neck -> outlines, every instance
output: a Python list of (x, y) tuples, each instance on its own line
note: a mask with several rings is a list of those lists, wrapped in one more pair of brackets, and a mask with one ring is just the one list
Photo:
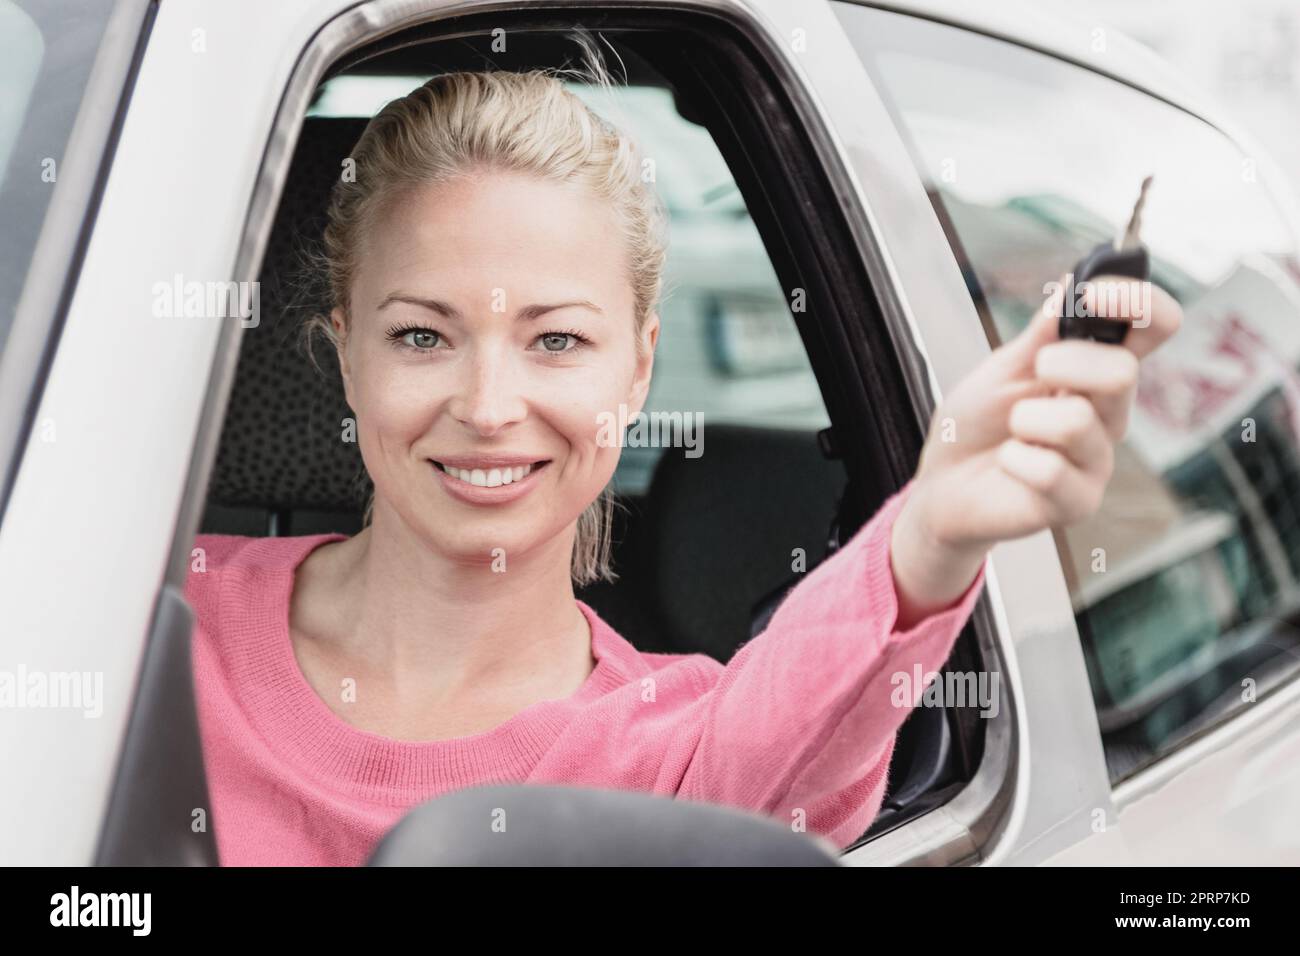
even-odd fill
[(335, 566), (322, 576), (329, 593), (320, 606), (328, 616), (328, 641), (337, 652), (388, 683), (400, 697), (404, 687), (415, 697), (451, 700), (483, 694), (485, 688), (528, 696), (530, 688), (563, 684), (560, 694), (575, 691), (591, 667), (590, 630), (576, 603), (569, 568), (576, 526), (526, 554), (509, 554), (506, 570), (495, 570), (492, 561), (466, 563), (435, 550), (395, 513), (376, 501), (373, 523), (340, 547)]

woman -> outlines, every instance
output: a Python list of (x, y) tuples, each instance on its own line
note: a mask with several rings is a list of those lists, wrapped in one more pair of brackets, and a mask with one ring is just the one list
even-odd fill
[(199, 617), (193, 661), (220, 860), (225, 864), (359, 864), (408, 807), (453, 789), (491, 782), (564, 783), (645, 791), (738, 806), (848, 844), (865, 830), (880, 807), (897, 730), (913, 701), (898, 704), (891, 675), (941, 668), (978, 595), (990, 545), (1083, 517), (1098, 508), (1135, 391), (1138, 359), (1175, 331), (1182, 317), (1172, 298), (1155, 289), (1151, 314), (1121, 347), (1056, 339), (1053, 302), (1015, 339), (993, 353), (941, 405), (916, 477), (787, 597), (765, 630), (723, 666), (705, 655), (640, 654), (574, 595), (574, 585), (608, 575), (608, 485), (621, 451), (599, 437), (605, 417), (624, 403), (634, 417), (646, 400), (660, 328), (656, 310), (664, 252), (661, 212), (632, 145), (547, 74), (463, 73), (439, 77), (382, 110), (354, 149), (356, 176), (336, 184), (324, 244), (334, 309), (319, 325), (335, 344), (374, 498), (362, 532), (267, 539), (205, 534), (187, 593)]

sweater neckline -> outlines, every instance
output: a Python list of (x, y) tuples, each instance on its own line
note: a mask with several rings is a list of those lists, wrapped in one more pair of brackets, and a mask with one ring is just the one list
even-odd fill
[(472, 735), (428, 741), (399, 740), (355, 727), (334, 713), (307, 680), (297, 661), (290, 636), (291, 602), (297, 569), (314, 549), (349, 536), (341, 533), (326, 533), (283, 539), (294, 541), (270, 594), (275, 612), (272, 647), (266, 658), (272, 672), (255, 684), (265, 691), (256, 702), (261, 728), (274, 748), (330, 787), (380, 802), (406, 805), (453, 789), (494, 781), (523, 781), (580, 707), (621, 684), (608, 626), (584, 601), (574, 599), (589, 624), (595, 666), (579, 689), (567, 698), (545, 699), (531, 704), (493, 728)]

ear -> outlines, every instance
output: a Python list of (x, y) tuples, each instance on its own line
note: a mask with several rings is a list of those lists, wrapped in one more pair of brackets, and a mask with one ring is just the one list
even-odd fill
[(341, 309), (335, 307), (330, 314), (330, 321), (337, 344), (336, 349), (345, 392), (345, 397), (350, 407), (355, 411), (356, 406), (353, 400), (351, 369), (348, 354), (348, 341), (347, 324)]
[(660, 330), (660, 320), (657, 312), (652, 312), (643, 324), (640, 335), (641, 347), (638, 357), (628, 403), (630, 415), (636, 415), (641, 411), (647, 398), (652, 376), (655, 351)]

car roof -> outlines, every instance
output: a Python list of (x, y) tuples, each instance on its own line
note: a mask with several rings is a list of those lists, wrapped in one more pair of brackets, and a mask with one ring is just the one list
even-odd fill
[(1257, 162), (1292, 233), (1300, 243), (1300, 202), (1290, 182), (1255, 137), (1231, 118), (1229, 111), (1208, 91), (1196, 85), (1160, 55), (1101, 18), (1086, 17), (1059, 6), (1048, 6), (1039, 0), (849, 0), (855, 4), (917, 16), (1009, 41), (1082, 66), (1130, 85), (1186, 111), (1215, 126)]
[[(1207, 92), (1199, 88), (1155, 52), (1102, 19), (1081, 16), (1059, 7), (1026, 0), (853, 0), (861, 5), (900, 12), (949, 24), (1010, 41), (1083, 66), (1140, 88), (1220, 126), (1222, 112)], [(1105, 39), (1101, 49), (1093, 49), (1098, 39)]]

